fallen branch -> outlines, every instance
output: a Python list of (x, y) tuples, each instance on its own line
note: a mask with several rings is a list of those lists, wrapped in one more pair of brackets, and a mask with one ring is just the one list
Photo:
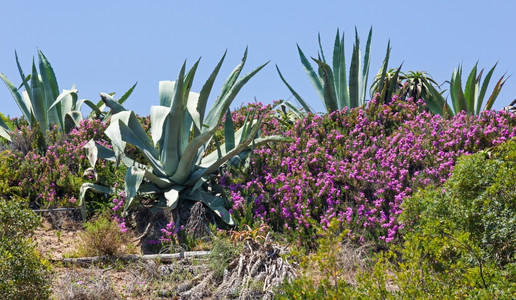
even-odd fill
[(163, 254), (141, 255), (133, 255), (111, 256), (82, 257), (80, 258), (72, 258), (52, 259), (52, 262), (57, 262), (66, 263), (83, 266), (86, 265), (90, 265), (94, 263), (108, 261), (116, 261), (131, 262), (143, 260), (159, 260), (165, 263), (169, 263), (175, 260), (180, 259), (191, 257), (201, 257), (209, 255), (211, 251), (192, 251), (190, 252), (185, 252), (170, 254)]
[(75, 210), (79, 210), (79, 208), (53, 208), (51, 209), (33, 209), (32, 211), (36, 213), (54, 212), (65, 211)]

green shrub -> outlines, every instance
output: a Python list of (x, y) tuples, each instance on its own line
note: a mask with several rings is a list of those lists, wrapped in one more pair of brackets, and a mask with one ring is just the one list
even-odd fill
[(350, 241), (348, 234), (348, 230), (343, 228), (343, 224), (334, 217), (327, 228), (319, 228), (317, 234), (319, 237), (316, 242), (318, 248), (316, 252), (307, 256), (300, 252), (295, 250), (291, 252), (294, 258), (298, 261), (301, 268), (301, 272), (300, 276), (291, 282), (287, 282), (280, 287), (281, 292), (276, 295), (276, 299), (342, 299), (341, 295), (354, 283), (356, 274), (367, 265), (367, 255), (371, 245), (363, 245), (358, 247)]
[(469, 253), (478, 247), (477, 257), (500, 266), (515, 262), (514, 254), (516, 250), (516, 186), (516, 141), (511, 141), (497, 147), (486, 150), (474, 155), (462, 157), (454, 170), (453, 174), (444, 186), (444, 190), (430, 189), (422, 191), (404, 203), (404, 212), (401, 217), (404, 223), (408, 225), (408, 229), (421, 234), (446, 236), (457, 243), (464, 243), (463, 247), (470, 248)]
[(7, 198), (12, 197), (12, 196), (21, 192), (21, 188), (17, 184), (17, 179), (18, 177), (14, 168), (10, 167), (13, 165), (14, 157), (11, 151), (5, 150), (0, 152), (0, 196)]
[[(452, 175), (442, 188), (430, 187), (419, 191), (404, 201), (400, 220), (405, 224), (403, 244), (392, 251), (378, 254), (374, 272), (365, 272), (357, 278), (357, 285), (346, 289), (345, 298), (377, 298), (380, 291), (388, 291), (380, 298), (407, 299), (451, 299), (455, 298), (492, 299), (512, 299), (516, 293), (516, 261), (515, 257), (516, 215), (516, 141), (510, 141), (496, 147), (485, 150), (473, 155), (460, 157)], [(395, 288), (387, 289), (388, 283)]]
[(104, 213), (99, 215), (90, 222), (85, 223), (84, 230), (80, 235), (80, 240), (77, 252), (77, 255), (83, 257), (108, 255), (109, 256), (115, 256), (127, 253), (133, 253), (136, 251), (136, 247), (130, 243), (129, 234), (125, 233), (121, 231), (118, 224), (106, 213)]
[[(516, 141), (511, 141), (483, 151), (473, 155), (460, 157), (452, 175), (441, 191), (437, 188), (430, 188), (420, 191), (403, 203), (404, 211), (399, 219), (406, 224), (406, 233), (402, 253), (403, 262), (398, 273), (400, 288), (405, 291), (426, 290), (435, 293), (438, 287), (453, 297), (461, 297), (465, 295), (483, 298), (511, 298), (516, 291), (515, 255), (516, 217)], [(416, 274), (405, 274), (412, 269), (422, 270), (418, 280)]]
[(8, 200), (0, 197), (0, 293), (3, 299), (43, 299), (48, 298), (50, 283), (48, 280), (48, 276), (50, 269), (48, 262), (42, 258), (36, 249), (35, 243), (29, 238), (29, 234), (39, 225), (39, 219), (33, 212), (26, 208), (26, 204), (19, 200), (12, 199)]

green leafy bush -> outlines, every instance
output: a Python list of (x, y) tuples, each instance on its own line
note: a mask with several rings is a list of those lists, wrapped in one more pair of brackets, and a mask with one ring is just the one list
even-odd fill
[(453, 174), (444, 186), (444, 192), (436, 189), (432, 189), (421, 191), (404, 204), (403, 222), (416, 232), (427, 234), (439, 234), (460, 242), (460, 236), (464, 235), (465, 243), (478, 248), (483, 259), (491, 261), (496, 264), (502, 266), (514, 261), (516, 229), (516, 189), (514, 185), (516, 178), (516, 141), (511, 141), (494, 148), (483, 151), (474, 155), (462, 157), (454, 170)]
[(114, 256), (129, 253), (133, 253), (136, 251), (136, 247), (130, 243), (129, 235), (121, 231), (119, 226), (116, 221), (111, 218), (107, 213), (104, 213), (99, 215), (90, 222), (85, 223), (84, 230), (80, 235), (80, 241), (77, 253), (78, 256), (98, 256), (105, 255)]
[(0, 195), (7, 198), (12, 196), (21, 192), (21, 188), (17, 186), (16, 178), (17, 178), (15, 170), (11, 166), (13, 163), (14, 157), (11, 151), (7, 150), (3, 150), (5, 151), (0, 152)]
[[(470, 296), (484, 298), (511, 298), (516, 291), (515, 255), (516, 245), (516, 188), (513, 184), (516, 180), (516, 141), (513, 140), (470, 156), (461, 157), (452, 175), (441, 191), (437, 188), (429, 188), (417, 193), (403, 204), (404, 211), (400, 217), (401, 221), (406, 224), (406, 233), (402, 253), (403, 262), (399, 266), (397, 274), (402, 291), (413, 292), (421, 289), (436, 293), (436, 287), (454, 297)], [(409, 270), (421, 270), (420, 276)]]
[(28, 236), (39, 225), (39, 219), (33, 212), (26, 208), (26, 204), (20, 200), (0, 198), (0, 293), (3, 299), (43, 299), (48, 298), (50, 283), (48, 280), (48, 276), (50, 269), (48, 262), (42, 258), (36, 249), (35, 243)]
[(369, 250), (371, 249), (370, 245), (365, 244), (359, 247), (352, 243), (348, 236), (348, 230), (344, 228), (344, 224), (333, 218), (326, 230), (320, 228), (317, 233), (319, 237), (316, 242), (318, 246), (317, 251), (307, 256), (302, 252), (295, 250), (291, 252), (294, 259), (298, 261), (301, 268), (301, 272), (300, 276), (291, 282), (287, 282), (280, 287), (279, 292), (275, 297), (279, 299), (341, 299), (340, 295), (355, 281), (355, 276), (359, 271), (367, 266)]

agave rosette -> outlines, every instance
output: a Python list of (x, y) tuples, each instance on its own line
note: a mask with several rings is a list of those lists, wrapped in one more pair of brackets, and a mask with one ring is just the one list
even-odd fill
[[(229, 225), (234, 224), (223, 197), (209, 193), (203, 186), (207, 181), (220, 167), (231, 159), (240, 158), (246, 154), (251, 144), (256, 146), (269, 141), (281, 141), (286, 139), (277, 135), (257, 139), (261, 118), (252, 113), (241, 128), (235, 132), (230, 115), (225, 119), (225, 144), (219, 145), (213, 153), (205, 154), (207, 148), (233, 101), (240, 90), (251, 78), (268, 63), (264, 64), (238, 79), (247, 57), (247, 48), (242, 61), (232, 73), (223, 85), (221, 93), (209, 111), (206, 113), (207, 101), (216, 77), (223, 62), (225, 54), (221, 59), (199, 93), (191, 92), (190, 90), (199, 61), (186, 73), (184, 63), (176, 81), (160, 81), (159, 92), (160, 105), (151, 107), (150, 113), (151, 127), (151, 136), (149, 137), (139, 122), (134, 112), (127, 110), (106, 93), (101, 95), (105, 103), (113, 112), (110, 123), (105, 132), (113, 146), (111, 150), (90, 140), (86, 147), (89, 152), (90, 163), (94, 168), (97, 158), (123, 162), (128, 168), (125, 178), (126, 203), (124, 209), (125, 214), (138, 193), (155, 193), (161, 195), (156, 207), (175, 209), (181, 199), (203, 202)], [(84, 199), (85, 192), (90, 189), (97, 192), (108, 193), (116, 192), (113, 188), (87, 182), (81, 189), (81, 207), (85, 210)], [(148, 164), (143, 165), (136, 162), (123, 153), (128, 142), (141, 151)]]
[[(67, 132), (78, 125), (82, 119), (81, 108), (83, 104), (86, 104), (96, 112), (101, 113), (96, 105), (87, 99), (78, 100), (77, 91), (73, 86), (71, 90), (63, 90), (60, 94), (56, 76), (50, 63), (41, 50), (38, 50), (38, 69), (33, 61), (30, 75), (25, 76), (20, 64), (16, 52), (15, 56), (19, 73), (22, 80), (20, 87), (16, 87), (4, 74), (0, 73), (0, 77), (4, 82), (11, 93), (21, 112), (31, 127), (36, 126), (39, 122), (39, 126), (44, 134), (55, 125), (59, 125), (60, 130)], [(24, 89), (20, 94), (19, 90), (22, 86)]]
[[(298, 50), (301, 62), (308, 76), (318, 95), (323, 102), (327, 111), (330, 112), (343, 109), (345, 107), (353, 108), (362, 106), (365, 102), (370, 62), (370, 53), (372, 32), (372, 28), (370, 29), (366, 43), (364, 55), (362, 56), (358, 34), (355, 27), (355, 41), (349, 68), (349, 75), (346, 70), (345, 52), (344, 35), (340, 36), (339, 31), (337, 31), (334, 44), (333, 52), (332, 67), (327, 63), (322, 48), (321, 40), (319, 35), (319, 45), (320, 51), (317, 58), (311, 58), (318, 66), (317, 73), (298, 45)], [(292, 87), (286, 80), (280, 71), (278, 66), (276, 66), (278, 74), (289, 90), (301, 105), (305, 111), (315, 113), (308, 104)], [(386, 57), (386, 62), (388, 60), (389, 50), (389, 45)]]

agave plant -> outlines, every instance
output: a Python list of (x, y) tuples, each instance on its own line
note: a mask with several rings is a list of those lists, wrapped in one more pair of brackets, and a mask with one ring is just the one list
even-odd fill
[(387, 47), (386, 55), (383, 62), (382, 66), (371, 85), (370, 89), (370, 93), (371, 97), (375, 97), (384, 103), (389, 103), (392, 99), (393, 95), (398, 93), (403, 86), (400, 80), (401, 65), (398, 69), (388, 70), (388, 64), (390, 56), (390, 51), (391, 49), (389, 40)]
[(460, 64), (453, 72), (450, 84), (449, 94), (451, 99), (451, 107), (447, 102), (440, 92), (434, 87), (428, 78), (423, 78), (422, 82), (429, 92), (429, 99), (423, 98), (431, 110), (435, 113), (452, 116), (462, 111), (466, 111), (468, 114), (477, 115), (482, 111), (491, 109), (508, 77), (502, 76), (495, 85), (484, 107), (482, 108), (489, 83), (497, 64), (492, 67), (482, 82), (483, 68), (477, 76), (477, 62), (470, 72), (464, 88), (462, 85), (462, 67)]
[(0, 137), (7, 139), (5, 140), (11, 141), (11, 137), (10, 134), (11, 132), (9, 127), (8, 126), (0, 116)]
[[(247, 57), (247, 48), (242, 61), (232, 73), (223, 85), (221, 93), (210, 110), (206, 113), (207, 102), (212, 87), (226, 54), (221, 59), (199, 93), (190, 92), (199, 59), (186, 74), (184, 63), (175, 82), (163, 81), (159, 83), (159, 106), (152, 106), (150, 111), (151, 129), (150, 139), (133, 112), (127, 110), (108, 95), (102, 93), (102, 98), (113, 113), (110, 123), (105, 132), (114, 147), (110, 149), (91, 141), (86, 146), (89, 152), (90, 163), (94, 168), (97, 158), (123, 162), (128, 168), (125, 179), (126, 200), (124, 212), (125, 214), (138, 194), (145, 193), (159, 194), (160, 198), (155, 207), (175, 209), (180, 201), (185, 199), (204, 203), (228, 224), (233, 224), (233, 220), (227, 209), (226, 200), (220, 195), (214, 195), (207, 186), (208, 179), (214, 175), (221, 166), (233, 158), (238, 159), (252, 144), (257, 145), (270, 141), (286, 140), (278, 136), (271, 136), (263, 138), (256, 138), (261, 118), (250, 115), (243, 126), (236, 133), (230, 117), (226, 117), (225, 126), (225, 143), (218, 146), (216, 150), (209, 154), (204, 153), (228, 111), (230, 105), (242, 87), (259, 71), (268, 63), (262, 65), (238, 79)], [(105, 193), (117, 192), (113, 188), (91, 183), (87, 183), (82, 186), (80, 196), (81, 208), (85, 211), (84, 197), (87, 190)], [(148, 164), (139, 164), (123, 153), (127, 142), (140, 150)]]
[[(352, 54), (349, 71), (349, 83), (347, 78), (344, 45), (344, 34), (341, 39), (338, 29), (336, 35), (333, 52), (333, 60), (331, 68), (326, 61), (322, 48), (320, 36), (319, 37), (319, 45), (320, 51), (317, 59), (311, 58), (318, 66), (317, 74), (314, 69), (298, 45), (298, 50), (301, 62), (311, 82), (320, 98), (323, 102), (328, 113), (346, 107), (352, 108), (362, 106), (365, 102), (366, 92), (370, 61), (370, 51), (372, 32), (370, 28), (363, 58), (361, 57), (360, 42), (356, 28), (355, 29), (355, 41)], [(285, 79), (280, 71), (278, 66), (276, 66), (279, 76), (293, 95), (307, 112), (314, 112), (307, 103), (291, 86)]]
[[(101, 96), (101, 100), (93, 107), (91, 112), (88, 116), (88, 118), (93, 119), (102, 119), (104, 123), (108, 122), (113, 113), (113, 110), (104, 111), (107, 106), (105, 102)], [(123, 105), (135, 89), (137, 81), (133, 86), (122, 95), (120, 99), (116, 100), (112, 97), (116, 94), (114, 92), (110, 93), (105, 96), (109, 98), (112, 104), (114, 100), (118, 104)]]
[[(74, 86), (69, 90), (63, 90), (60, 94), (56, 76), (50, 63), (41, 50), (38, 50), (39, 70), (39, 74), (33, 59), (31, 74), (26, 77), (20, 65), (17, 53), (15, 55), (18, 70), (22, 80), (22, 84), (17, 88), (4, 74), (0, 73), (0, 77), (4, 82), (10, 91), (21, 112), (31, 127), (35, 127), (36, 123), (39, 123), (39, 127), (44, 134), (56, 124), (60, 130), (67, 132), (78, 125), (82, 119), (81, 108), (83, 104), (88, 105), (96, 114), (101, 114), (101, 110), (97, 105), (86, 99), (78, 100), (77, 91)], [(18, 92), (21, 87), (25, 89), (22, 93)]]

